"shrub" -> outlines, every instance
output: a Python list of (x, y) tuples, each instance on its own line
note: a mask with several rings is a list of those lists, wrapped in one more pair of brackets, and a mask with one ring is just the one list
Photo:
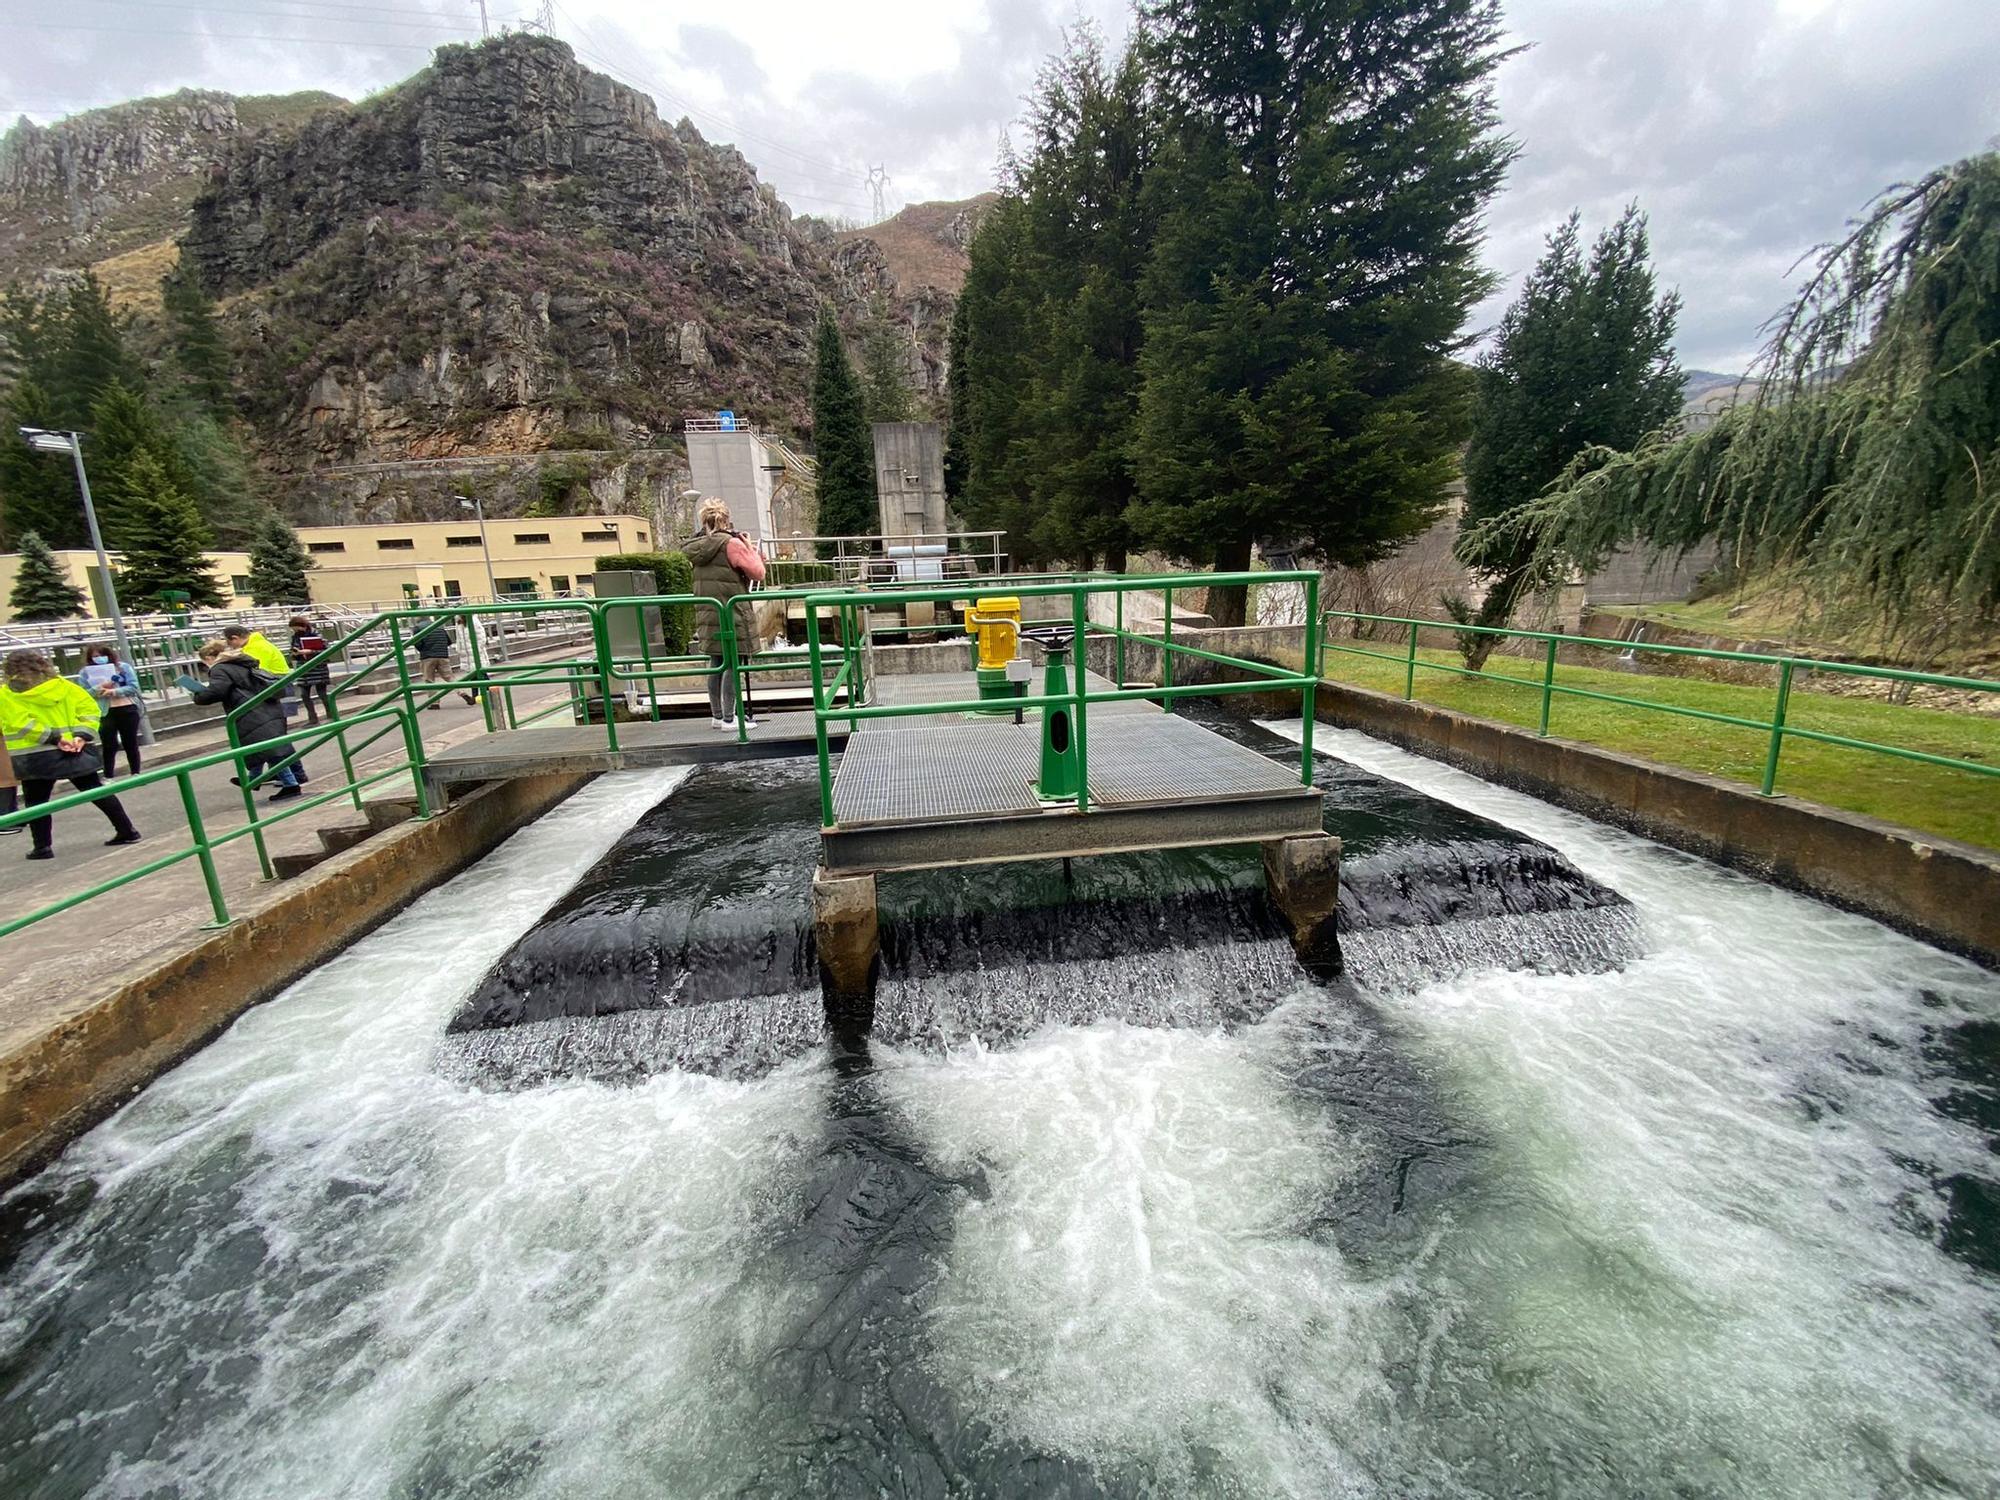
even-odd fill
[[(693, 593), (693, 568), (687, 557), (678, 551), (601, 555), (596, 561), (596, 571), (641, 571), (653, 573), (658, 593), (684, 595)], [(693, 630), (693, 605), (681, 604), (663, 609), (663, 627), (667, 649), (673, 653), (685, 652)]]
[(833, 563), (814, 560), (774, 560), (767, 563), (765, 586), (774, 589), (792, 589), (823, 583), (832, 584), (838, 577)]

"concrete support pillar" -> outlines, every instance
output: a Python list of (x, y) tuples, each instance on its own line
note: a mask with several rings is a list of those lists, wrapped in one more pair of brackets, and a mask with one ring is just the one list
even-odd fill
[(879, 967), (879, 928), (875, 875), (834, 876), (822, 869), (815, 873), (812, 891), (815, 940), (824, 1002), (830, 1026), (837, 1036), (864, 1034), (872, 1027), (876, 980)]
[(1341, 842), (1337, 836), (1319, 833), (1268, 841), (1261, 844), (1269, 897), (1288, 922), (1295, 951), (1304, 967), (1316, 978), (1327, 979), (1340, 975), (1343, 966), (1337, 931)]

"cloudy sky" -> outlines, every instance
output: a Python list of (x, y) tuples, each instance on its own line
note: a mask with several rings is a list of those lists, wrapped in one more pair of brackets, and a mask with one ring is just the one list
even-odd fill
[[(1552, 225), (1574, 206), (1598, 226), (1634, 198), (1651, 214), (1660, 276), (1684, 294), (1679, 352), (1688, 367), (1740, 371), (1756, 349), (1759, 327), (1785, 296), (1797, 257), (1830, 236), (1877, 190), (2000, 138), (2000, 0), (1516, 0), (1506, 8), (1512, 40), (1527, 48), (1499, 73), (1501, 116), (1523, 153), (1490, 216), (1489, 261), (1508, 286), (1475, 313), (1475, 328), (1491, 325)], [(871, 216), (870, 166), (887, 170), (887, 204), (967, 196), (991, 185), (998, 147), (1040, 62), (1081, 15), (1122, 38), (1128, 10), (1119, 0), (753, 0), (705, 7), (641, 0), (558, 0), (546, 13), (586, 62), (653, 93), (664, 116), (690, 115), (710, 138), (735, 142), (798, 211), (865, 220)], [(45, 121), (77, 109), (188, 85), (258, 93), (322, 87), (355, 99), (420, 67), (431, 45), (479, 34), (479, 0), (66, 0), (62, 6), (0, 0), (0, 111)], [(534, 18), (541, 0), (485, 0), (494, 28)]]

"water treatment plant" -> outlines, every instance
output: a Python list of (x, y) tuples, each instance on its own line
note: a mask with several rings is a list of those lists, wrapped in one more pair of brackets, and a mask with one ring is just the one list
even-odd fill
[[(115, 1108), (0, 1200), (0, 1488), (10, 1495), (345, 1496), (805, 1495), (1983, 1495), (2000, 1486), (2000, 1220), (1994, 1189), (2000, 977), (1931, 941), (1345, 728), (1311, 623), (1263, 633), (1188, 630), (1131, 603), (1191, 581), (1070, 579), (806, 594), (807, 641), (722, 665), (763, 701), (754, 730), (686, 719), (706, 665), (661, 643), (675, 600), (572, 601), (582, 641), (553, 656), (527, 651), (526, 606), (462, 605), (485, 722), (455, 746), (424, 749), (425, 686), (397, 665), (417, 615), (390, 611), (352, 649), (354, 703), (371, 671), (390, 691), (311, 751), (343, 796), (420, 804), (300, 882), (367, 884), (371, 843), (413, 861), (506, 789), (571, 779), (421, 895), (392, 897), (355, 935)], [(884, 623), (903, 596), (942, 606), (929, 631)], [(284, 906), (239, 913), (207, 943), (284, 920)], [(186, 973), (160, 970), (149, 1004), (179, 1006)], [(215, 945), (203, 984), (235, 982)]]

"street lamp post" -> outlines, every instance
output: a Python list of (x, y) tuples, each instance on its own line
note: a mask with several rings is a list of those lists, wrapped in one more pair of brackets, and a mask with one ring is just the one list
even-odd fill
[[(129, 642), (117, 592), (115, 577), (104, 545), (89, 486), (82, 452), (80, 434), (22, 427), (19, 432), (33, 450), (48, 453), (67, 453), (72, 458), (89, 532), (104, 585), (120, 656), (136, 673), (138, 664)], [(149, 746), (155, 742), (142, 687), (136, 696), (140, 712), (140, 741)]]
[[(492, 563), (482, 502), (477, 497), (453, 496), (462, 510), (472, 510), (477, 517), (480, 534), (483, 560), (489, 584), (489, 597), (494, 604), (500, 602)], [(494, 642), (495, 653), (499, 660), (508, 660), (504, 635), (504, 624), (496, 623)]]

